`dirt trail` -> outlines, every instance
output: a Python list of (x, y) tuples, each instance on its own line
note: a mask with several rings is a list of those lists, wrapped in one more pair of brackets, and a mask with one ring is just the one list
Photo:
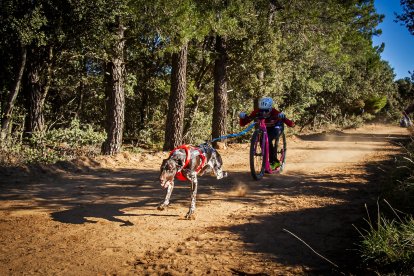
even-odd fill
[[(130, 155), (125, 153), (113, 159), (103, 158), (93, 161), (84, 158), (72, 164), (62, 164), (60, 168), (42, 168), (34, 173), (16, 170), (0, 175), (0, 275), (101, 275), (105, 274), (128, 275), (207, 275), (245, 275), (250, 273), (260, 275), (317, 274), (331, 275), (352, 268), (356, 260), (354, 240), (358, 234), (351, 224), (360, 222), (365, 216), (364, 204), (371, 202), (377, 191), (376, 175), (382, 173), (377, 165), (398, 153), (399, 148), (390, 142), (406, 138), (408, 134), (405, 129), (382, 125), (371, 125), (356, 130), (316, 135), (304, 135), (288, 139), (288, 155), (286, 171), (281, 175), (268, 175), (260, 182), (252, 180), (249, 173), (247, 144), (234, 145), (220, 152), (224, 160), (224, 168), (230, 173), (228, 178), (218, 181), (208, 176), (199, 178), (200, 186), (195, 220), (183, 220), (189, 204), (188, 183), (178, 183), (172, 197), (171, 207), (161, 212), (155, 208), (164, 196), (157, 181), (159, 166), (166, 153)], [(287, 231), (294, 233), (318, 252), (340, 267), (335, 267), (315, 254)]]

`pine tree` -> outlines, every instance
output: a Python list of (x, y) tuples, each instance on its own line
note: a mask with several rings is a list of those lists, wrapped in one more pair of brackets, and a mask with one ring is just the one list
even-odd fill
[(171, 150), (182, 144), (182, 140), (184, 117), (184, 109), (185, 105), (187, 80), (186, 77), (188, 44), (184, 44), (178, 53), (173, 53), (172, 60), (171, 85), (169, 100), (168, 113), (166, 121), (165, 140), (163, 150)]

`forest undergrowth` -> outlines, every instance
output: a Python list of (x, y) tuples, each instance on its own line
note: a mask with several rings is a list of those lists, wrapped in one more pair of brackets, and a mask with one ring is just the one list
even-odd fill
[(414, 176), (414, 127), (410, 128), (411, 135), (410, 140), (405, 143), (400, 145), (403, 149), (402, 154), (395, 157), (393, 161), (382, 169), (386, 176), (382, 184), (382, 193), (378, 198), (377, 206), (376, 210), (372, 211), (367, 208), (367, 214), (366, 221), (368, 226), (363, 229), (357, 229), (362, 237), (360, 244), (360, 254), (366, 265), (371, 268), (379, 275), (412, 275), (414, 271)]

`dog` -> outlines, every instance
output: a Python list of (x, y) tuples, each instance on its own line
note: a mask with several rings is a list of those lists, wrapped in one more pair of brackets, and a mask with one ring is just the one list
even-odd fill
[(210, 173), (216, 176), (217, 179), (221, 179), (227, 176), (227, 172), (223, 171), (222, 168), (223, 163), (220, 155), (208, 142), (197, 146), (183, 145), (170, 152), (170, 156), (166, 159), (163, 160), (160, 170), (160, 175), (159, 179), (162, 188), (166, 190), (165, 198), (158, 207), (158, 210), (164, 210), (170, 203), (170, 199), (174, 186), (174, 179), (176, 178), (183, 181), (191, 181), (191, 203), (188, 212), (185, 217), (187, 220), (192, 218), (196, 208), (196, 200), (198, 184), (197, 176), (201, 176), (205, 173)]

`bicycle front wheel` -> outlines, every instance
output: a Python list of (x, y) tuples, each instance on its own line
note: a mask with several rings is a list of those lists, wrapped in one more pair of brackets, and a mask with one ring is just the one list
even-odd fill
[(275, 148), (277, 149), (276, 156), (280, 163), (280, 167), (276, 168), (278, 172), (282, 172), (284, 168), (286, 160), (287, 145), (286, 141), (286, 137), (284, 132), (283, 130), (281, 134), (276, 141), (276, 143)]
[(250, 151), (250, 168), (252, 177), (256, 180), (260, 180), (264, 175), (265, 171), (265, 166), (266, 162), (265, 157), (265, 149), (263, 148), (266, 145), (263, 140), (264, 138), (263, 131), (259, 129), (253, 133), (251, 140)]

